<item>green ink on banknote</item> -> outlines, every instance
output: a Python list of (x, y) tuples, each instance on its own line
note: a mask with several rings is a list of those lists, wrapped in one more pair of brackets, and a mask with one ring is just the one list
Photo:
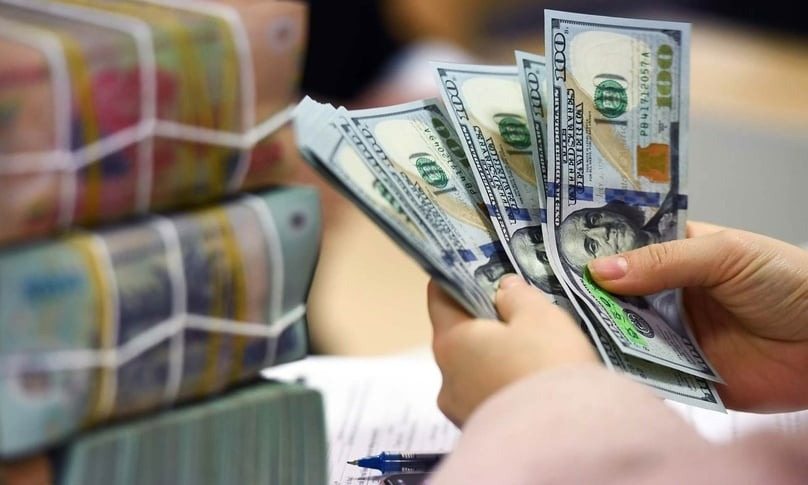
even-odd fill
[(442, 139), (445, 145), (458, 161), (468, 169), (469, 165), (463, 146), (454, 138), (455, 132), (440, 119), (434, 116), (431, 120), (433, 126), (435, 130)]
[(669, 44), (661, 44), (657, 51), (657, 62), (659, 69), (656, 79), (657, 99), (657, 107), (663, 107), (672, 108), (672, 96), (673, 78), (670, 70), (673, 64), (674, 50)]
[(522, 119), (512, 115), (504, 115), (498, 122), (498, 129), (504, 141), (512, 147), (519, 149), (526, 149), (530, 147), (530, 133), (526, 124)]
[(598, 84), (595, 90), (594, 100), (597, 110), (607, 118), (616, 118), (625, 113), (628, 103), (627, 93), (624, 87), (616, 81), (612, 79), (607, 79)]
[(441, 189), (447, 187), (449, 178), (437, 162), (426, 156), (420, 156), (415, 161), (415, 165), (422, 178), (429, 184), (434, 187)]
[(459, 142), (452, 138), (448, 138), (444, 140), (448, 149), (452, 152), (453, 155), (459, 159), (464, 165), (468, 167), (468, 162), (467, 162), (465, 153), (462, 146)]
[(431, 120), (433, 126), (436, 131), (442, 138), (446, 139), (451, 137), (453, 133), (451, 129), (441, 120), (433, 116)]
[(629, 318), (628, 318), (619, 304), (615, 301), (614, 297), (597, 286), (592, 279), (588, 266), (584, 270), (583, 281), (585, 285), (594, 298), (598, 300), (609, 314), (624, 336), (636, 345), (646, 346), (645, 339), (639, 334)]

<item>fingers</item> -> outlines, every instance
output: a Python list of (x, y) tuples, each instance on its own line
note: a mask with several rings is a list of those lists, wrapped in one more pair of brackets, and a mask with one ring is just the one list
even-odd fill
[(726, 227), (708, 223), (695, 221), (687, 221), (686, 226), (686, 235), (688, 238), (692, 238), (704, 236), (718, 232), (727, 229)]
[(434, 329), (432, 345), (435, 359), (443, 378), (438, 401), (439, 408), (456, 424), (461, 425), (479, 404), (505, 386), (532, 373), (562, 366), (600, 362), (585, 335), (565, 311), (552, 304), (549, 298), (539, 290), (528, 285), (521, 276), (512, 275), (501, 278), (496, 298), (499, 315), (507, 324), (470, 317), (433, 280), (428, 286), (428, 306)]
[(521, 342), (532, 349), (528, 354), (541, 359), (540, 369), (585, 362), (600, 363), (595, 350), (579, 325), (566, 310), (554, 303), (552, 299), (537, 288), (529, 285), (523, 278), (516, 275), (502, 277), (496, 297), (496, 305), (500, 318), (508, 324), (502, 327), (513, 335), (518, 335)]
[[(496, 298), (496, 305), (502, 319), (507, 322), (512, 323), (516, 321), (535, 321), (537, 316), (542, 316), (550, 312), (556, 311), (555, 307), (549, 299), (539, 290), (529, 285), (522, 277), (515, 275), (510, 275), (502, 278)], [(428, 295), (428, 310), (435, 334), (437, 336), (462, 323), (474, 319), (434, 280), (430, 280), (427, 290)]]
[(647, 246), (618, 255), (595, 259), (589, 263), (589, 269), (596, 282), (606, 290), (621, 294), (640, 295), (655, 293), (665, 289), (692, 286), (715, 286), (728, 280), (742, 267), (757, 256), (751, 234), (733, 230), (723, 230), (718, 226), (698, 223), (690, 225), (688, 230), (701, 236), (688, 239), (671, 241)]
[(551, 301), (539, 290), (528, 285), (522, 277), (515, 275), (510, 275), (502, 278), (496, 297), (496, 306), (501, 318), (506, 322), (513, 324), (519, 322), (535, 322), (546, 317), (548, 312), (554, 312), (555, 308)]
[(447, 292), (443, 290), (435, 280), (430, 279), (427, 289), (427, 296), (428, 312), (433, 325), (435, 336), (445, 333), (449, 329), (464, 321), (468, 321), (471, 317)]

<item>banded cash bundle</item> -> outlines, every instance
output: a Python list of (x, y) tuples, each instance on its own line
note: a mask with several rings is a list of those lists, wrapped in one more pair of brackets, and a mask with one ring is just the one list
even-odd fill
[(92, 226), (132, 214), (186, 207), (241, 190), (261, 188), (287, 179), (293, 169), (288, 130), (279, 129), (288, 121), (290, 104), (296, 96), (306, 38), (306, 3), (251, 0), (186, 1), (176, 0), (1, 0), (0, 5), (0, 210), (6, 218), (0, 230), (0, 244), (37, 238), (74, 225)]
[(0, 457), (11, 457), (48, 446), (84, 428), (106, 421), (214, 394), (235, 383), (255, 378), (262, 368), (304, 357), (308, 353), (305, 304), (318, 253), (321, 224), (319, 196), (314, 188), (287, 187), (256, 194), (244, 194), (224, 204), (170, 217), (152, 216), (141, 222), (106, 228), (96, 233), (75, 233), (50, 241), (10, 247), (0, 252)]
[(259, 384), (230, 392), (220, 398), (84, 434), (62, 449), (62, 470), (61, 485), (102, 485), (128, 483), (193, 485), (216, 484), (239, 484), (262, 485), (284, 484), (321, 485), (326, 483), (326, 431), (322, 398), (319, 392), (299, 385), (278, 382)]
[(229, 484), (269, 485), (278, 484), (322, 485), (326, 482), (326, 430), (322, 395), (317, 391), (297, 384), (274, 382), (261, 383), (229, 391), (213, 401), (208, 400), (79, 434), (67, 444), (44, 454), (11, 463), (0, 463), (0, 482), (4, 485), (98, 485), (143, 483), (182, 485)]
[(686, 215), (687, 129), (689, 66), (689, 24), (613, 18), (546, 11), (546, 57), (516, 51), (515, 65), (497, 66), (432, 63), (443, 103), (434, 99), (358, 112), (322, 105), (305, 98), (296, 111), (297, 141), (305, 157), (370, 215), (473, 315), (490, 318), (493, 289), (504, 274), (515, 271), (570, 313), (588, 334), (607, 367), (622, 371), (668, 398), (711, 409), (724, 410), (712, 381), (721, 381), (695, 342), (681, 307), (679, 291), (671, 290), (646, 297), (615, 297), (596, 287), (585, 269), (588, 260), (683, 236)]

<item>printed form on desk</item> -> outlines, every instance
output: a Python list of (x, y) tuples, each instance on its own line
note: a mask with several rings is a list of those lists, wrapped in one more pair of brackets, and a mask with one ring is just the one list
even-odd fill
[[(266, 369), (262, 374), (268, 378), (288, 381), (302, 379), (311, 387), (320, 390), (324, 397), (329, 446), (329, 485), (378, 484), (383, 477), (379, 472), (350, 465), (346, 461), (385, 451), (436, 452), (451, 451), (459, 435), (459, 430), (441, 414), (435, 402), (441, 382), (440, 374), (428, 349), (419, 352), (370, 357), (310, 356), (303, 360)], [(792, 432), (808, 429), (808, 411), (776, 414), (758, 414), (729, 411), (725, 414), (666, 401), (669, 406), (676, 411), (706, 439), (716, 443), (723, 443), (750, 433), (765, 430)]]
[(439, 412), (436, 401), (441, 382), (440, 373), (428, 349), (423, 351), (379, 357), (311, 356), (303, 360), (266, 369), (262, 374), (267, 378), (287, 381), (301, 379), (309, 386), (322, 392), (324, 399), (329, 450), (329, 485), (378, 484), (383, 477), (380, 472), (351, 465), (347, 461), (386, 451), (419, 452), (446, 452), (452, 450), (460, 431)]

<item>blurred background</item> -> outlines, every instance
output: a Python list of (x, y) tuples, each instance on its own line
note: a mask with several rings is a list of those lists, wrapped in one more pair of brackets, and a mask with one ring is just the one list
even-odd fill
[[(689, 152), (689, 218), (749, 230), (808, 247), (808, 223), (803, 196), (808, 178), (808, 93), (808, 32), (789, 6), (780, 0), (764, 3), (606, 0), (553, 2), (522, 0), (392, 0), (341, 2), (312, 0), (308, 57), (302, 82), (303, 91), (317, 99), (353, 107), (383, 106), (438, 95), (428, 62), (432, 60), (495, 64), (513, 64), (513, 49), (543, 54), (543, 9), (548, 8), (595, 14), (682, 21), (692, 23)], [(338, 354), (380, 354), (427, 345), (432, 335), (424, 298), (428, 276), (363, 215), (304, 166), (298, 179), (321, 187), (325, 203), (325, 233), (322, 253), (310, 298), (310, 329), (315, 352)]]

